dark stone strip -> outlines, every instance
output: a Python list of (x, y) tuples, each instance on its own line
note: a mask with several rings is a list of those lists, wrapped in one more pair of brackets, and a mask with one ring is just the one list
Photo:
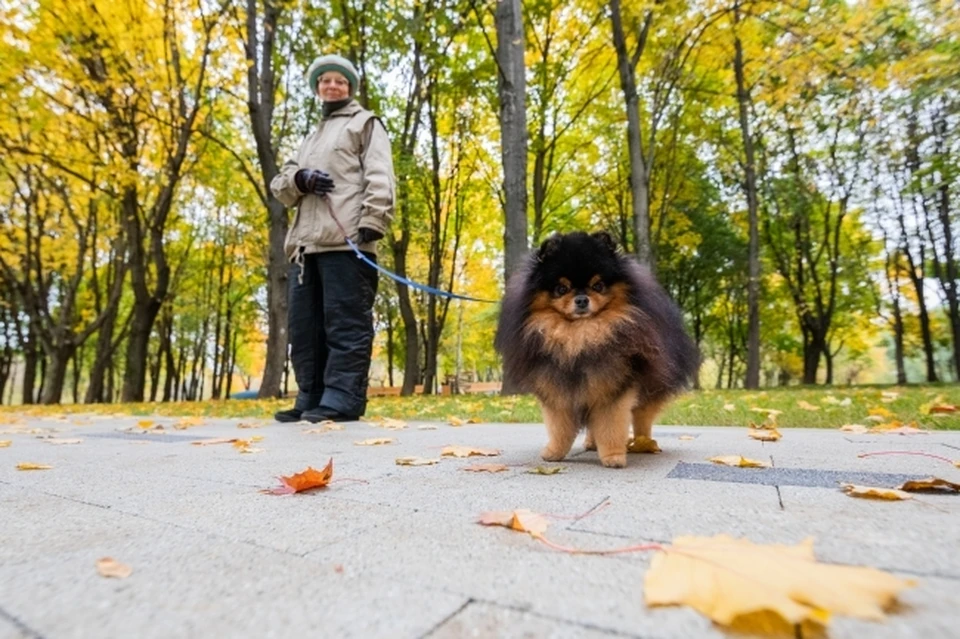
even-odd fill
[(848, 483), (884, 487), (892, 487), (909, 480), (921, 479), (925, 475), (911, 475), (854, 471), (821, 470), (797, 468), (743, 468), (703, 463), (689, 463), (680, 461), (666, 477), (673, 479), (691, 479), (722, 482), (766, 485), (775, 486), (794, 486), (836, 488), (839, 483)]

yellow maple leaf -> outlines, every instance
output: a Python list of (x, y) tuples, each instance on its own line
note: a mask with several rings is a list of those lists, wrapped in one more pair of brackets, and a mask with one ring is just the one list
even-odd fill
[(184, 430), (193, 427), (199, 426), (204, 424), (203, 418), (195, 416), (191, 417), (184, 417), (180, 419), (173, 425), (176, 430)]
[(504, 464), (475, 464), (470, 466), (464, 467), (460, 470), (472, 472), (488, 472), (492, 473), (501, 472), (508, 470), (508, 466)]
[(729, 455), (727, 456), (716, 456), (707, 459), (710, 461), (719, 464), (738, 467), (751, 468), (755, 468), (770, 467), (769, 463), (762, 461), (749, 459), (740, 455)]
[(549, 467), (547, 466), (539, 465), (527, 471), (527, 473), (531, 474), (546, 475), (553, 475), (561, 473), (565, 467), (559, 466), (555, 466)]
[(864, 486), (845, 483), (840, 486), (847, 495), (860, 498), (886, 500), (904, 500), (913, 499), (910, 494), (902, 490), (878, 487)]
[(512, 511), (486, 512), (481, 514), (479, 522), (484, 525), (498, 525), (522, 532), (526, 532), (535, 537), (541, 536), (546, 530), (548, 526), (548, 520), (543, 516), (525, 509), (519, 509)]
[(104, 577), (122, 579), (128, 577), (132, 572), (132, 568), (125, 564), (121, 563), (110, 557), (103, 557), (96, 561), (96, 567), (99, 574)]
[(353, 445), (362, 446), (369, 446), (384, 445), (389, 444), (394, 442), (394, 438), (371, 438), (366, 440), (355, 441)]
[(138, 427), (142, 429), (147, 430), (153, 428), (155, 424), (153, 420), (145, 419), (147, 420), (139, 420), (136, 425)]
[(720, 624), (746, 630), (743, 624), (773, 619), (780, 621), (784, 628), (808, 622), (825, 626), (833, 613), (871, 620), (883, 620), (885, 610), (893, 605), (900, 591), (916, 584), (873, 568), (816, 563), (811, 538), (798, 545), (757, 545), (748, 540), (719, 535), (714, 537), (679, 536), (671, 545), (655, 555), (645, 578), (644, 595), (648, 606), (688, 605)]
[[(919, 480), (913, 480), (902, 483), (897, 489), (908, 492), (949, 493), (956, 493), (960, 492), (960, 484), (959, 484), (935, 477), (929, 477)], [(960, 468), (960, 461), (953, 463)]]
[(463, 426), (466, 422), (462, 419), (458, 417), (454, 416), (448, 416), (448, 422), (451, 426), (458, 427)]
[(406, 457), (400, 457), (395, 459), (395, 464), (403, 466), (414, 466), (433, 465), (439, 463), (440, 459), (432, 458), (434, 459), (423, 458), (411, 456)]
[(444, 447), (441, 451), (441, 456), (451, 456), (461, 458), (476, 456), (496, 456), (500, 455), (500, 450), (496, 449), (489, 449), (466, 446), (451, 445)]
[(649, 437), (644, 436), (640, 436), (632, 439), (628, 442), (627, 449), (629, 453), (647, 453), (654, 454), (661, 453), (662, 451), (655, 440)]
[(751, 422), (748, 432), (748, 437), (761, 441), (767, 441), (774, 442), (780, 440), (782, 436), (780, 432), (775, 426), (765, 424), (759, 426)]
[(22, 462), (17, 464), (16, 469), (22, 471), (39, 470), (43, 470), (52, 469), (52, 466), (48, 465), (28, 462)]
[(860, 424), (846, 424), (841, 426), (839, 430), (845, 432), (849, 432), (859, 434), (867, 433), (869, 429), (865, 426)]
[(9, 447), (12, 445), (12, 440), (0, 440), (0, 448), (4, 448)]

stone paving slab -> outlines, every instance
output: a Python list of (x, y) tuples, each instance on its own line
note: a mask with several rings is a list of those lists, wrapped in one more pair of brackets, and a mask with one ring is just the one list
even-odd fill
[[(667, 542), (680, 534), (731, 534), (762, 542), (794, 543), (814, 535), (818, 557), (825, 561), (875, 566), (921, 580), (919, 587), (906, 593), (902, 610), (883, 625), (838, 618), (831, 627), (830, 637), (954, 637), (960, 617), (960, 496), (923, 496), (912, 502), (868, 502), (844, 496), (834, 485), (844, 478), (889, 482), (896, 477), (935, 475), (960, 482), (960, 468), (921, 456), (857, 456), (869, 452), (904, 450), (960, 458), (960, 432), (908, 436), (852, 435), (835, 431), (788, 429), (779, 443), (751, 441), (741, 428), (660, 427), (654, 431), (664, 453), (630, 456), (627, 470), (606, 469), (578, 443), (559, 476), (532, 475), (546, 437), (542, 424), (453, 426), (412, 421), (405, 430), (391, 431), (366, 423), (348, 423), (344, 429), (306, 435), (312, 424), (281, 425), (261, 420), (206, 419), (203, 425), (177, 431), (177, 418), (149, 417), (163, 432), (139, 432), (137, 417), (71, 416), (0, 424), (0, 439), (14, 440), (0, 455), (0, 638), (276, 636), (395, 637), (720, 637), (726, 635), (698, 613), (685, 608), (648, 609), (643, 603), (642, 582), (650, 555), (583, 556), (558, 553), (519, 533), (476, 525), (480, 511), (525, 508), (552, 515), (550, 538), (578, 548), (611, 548), (648, 541)], [(276, 476), (323, 465), (334, 458), (334, 482), (327, 490), (292, 496), (266, 496), (258, 491), (277, 484)], [(453, 444), (502, 449), (497, 458), (444, 459), (434, 466), (400, 467), (393, 462), (399, 456), (438, 457), (443, 446)], [(771, 461), (770, 472), (725, 468), (706, 463), (706, 457), (731, 453)], [(109, 555), (134, 567), (128, 580), (109, 580), (96, 575), (94, 562)], [(228, 443), (194, 447), (193, 441), (262, 435), (258, 454), (242, 454)], [(506, 463), (505, 473), (467, 473), (462, 468), (479, 463)], [(393, 444), (363, 448), (354, 442), (373, 437), (393, 437)], [(49, 471), (15, 471), (16, 462), (51, 463)], [(53, 445), (38, 437), (83, 438), (77, 445)]]

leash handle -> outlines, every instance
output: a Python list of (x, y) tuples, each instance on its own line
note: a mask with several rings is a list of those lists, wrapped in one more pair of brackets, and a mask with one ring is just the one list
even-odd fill
[(350, 238), (346, 230), (334, 212), (328, 196), (324, 193), (321, 197), (325, 202), (332, 218), (343, 235), (345, 241), (351, 248), (359, 259), (366, 263), (385, 275), (397, 282), (431, 295), (448, 298), (485, 303), (498, 303), (495, 301), (467, 296), (441, 290), (415, 282), (407, 278), (398, 275), (381, 266), (368, 258)]

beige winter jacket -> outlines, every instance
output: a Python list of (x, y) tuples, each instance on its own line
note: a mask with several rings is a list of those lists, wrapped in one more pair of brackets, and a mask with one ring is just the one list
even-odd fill
[[(286, 162), (270, 185), (273, 194), (285, 205), (297, 209), (285, 240), (285, 252), (289, 260), (295, 260), (298, 252), (307, 253), (350, 250), (343, 238), (343, 234), (331, 215), (327, 201), (314, 194), (304, 194), (296, 186), (294, 176), (300, 168), (323, 170), (331, 175), (335, 186), (328, 198), (336, 216), (354, 242), (358, 242), (358, 228), (369, 228), (385, 234), (394, 213), (395, 199), (395, 181), (390, 143), (385, 129), (372, 112), (363, 108), (354, 100), (321, 121), (302, 143), (295, 160)], [(376, 242), (359, 245), (361, 250), (376, 253)]]

